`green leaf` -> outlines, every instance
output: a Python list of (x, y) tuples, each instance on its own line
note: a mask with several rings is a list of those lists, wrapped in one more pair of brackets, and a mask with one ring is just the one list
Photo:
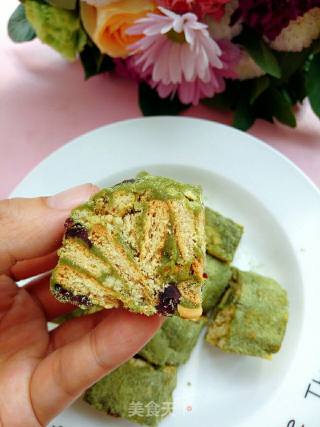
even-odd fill
[(302, 98), (303, 98), (305, 93), (304, 82), (305, 73), (304, 68), (294, 74), (286, 83), (269, 76), (264, 76), (260, 78), (241, 81), (226, 80), (226, 88), (225, 92), (218, 96), (218, 99), (213, 98), (204, 100), (205, 104), (213, 108), (218, 107), (235, 111), (233, 125), (242, 130), (248, 130), (258, 117), (272, 123), (275, 117), (279, 121), (289, 126), (296, 127), (296, 121), (292, 106)]
[(68, 10), (75, 10), (77, 6), (77, 0), (46, 0), (47, 3), (55, 7)]
[(300, 69), (304, 67), (304, 65), (308, 58), (310, 54), (310, 49), (305, 49), (300, 52), (276, 52), (275, 54), (279, 62), (282, 74), (282, 81), (288, 81), (290, 77)]
[(268, 88), (270, 84), (270, 80), (268, 76), (263, 76), (261, 77), (253, 80), (251, 89), (250, 104), (252, 105), (263, 92)]
[(12, 41), (19, 43), (33, 40), (37, 36), (33, 28), (27, 19), (25, 13), (25, 8), (23, 4), (20, 4), (15, 10), (9, 19), (7, 28), (8, 34)]
[(241, 130), (245, 131), (249, 129), (253, 124), (255, 120), (255, 117), (253, 111), (248, 102), (248, 99), (242, 98), (239, 102), (235, 110), (233, 122), (233, 126)]
[(319, 53), (320, 53), (320, 39), (318, 39), (314, 41), (311, 47), (312, 53), (316, 54)]
[(212, 108), (217, 108), (223, 110), (229, 109), (234, 110), (238, 104), (240, 98), (242, 98), (244, 93), (246, 97), (249, 92), (250, 94), (252, 84), (252, 80), (239, 81), (237, 80), (226, 79), (226, 87), (225, 91), (219, 94), (214, 95), (214, 97), (201, 100), (204, 104)]
[(201, 100), (201, 103), (211, 108), (215, 108), (223, 111), (228, 110), (230, 110), (232, 106), (232, 101), (228, 95), (229, 95), (226, 90), (225, 92), (218, 94), (215, 95), (211, 98), (206, 98)]
[(266, 110), (264, 106), (263, 107), (259, 101), (258, 103), (254, 105), (254, 113), (256, 117), (264, 120), (270, 123), (274, 123), (274, 120), (271, 112), (267, 110)]
[(278, 121), (291, 127), (296, 127), (296, 119), (294, 114), (292, 110), (292, 103), (288, 94), (283, 90), (271, 88), (268, 94), (269, 100), (268, 98), (269, 108), (271, 110), (273, 115)]
[(304, 100), (307, 95), (306, 88), (306, 75), (303, 69), (302, 69), (293, 74), (285, 86), (286, 90), (289, 94), (293, 104), (300, 102), (300, 103)]
[(176, 95), (173, 99), (169, 98), (161, 99), (155, 89), (153, 89), (146, 83), (141, 83), (139, 86), (139, 105), (142, 112), (144, 116), (170, 115), (176, 115), (185, 110), (189, 108), (189, 106), (181, 103)]
[(115, 66), (113, 60), (107, 55), (102, 54), (96, 46), (92, 43), (88, 43), (84, 48), (80, 54), (80, 58), (84, 71), (85, 75), (85, 79), (89, 79), (89, 78), (94, 76), (105, 72), (109, 72), (113, 71)]
[(271, 49), (255, 31), (246, 27), (245, 27), (241, 35), (237, 38), (237, 42), (241, 44), (246, 49), (249, 54), (254, 60), (258, 66), (268, 74), (274, 77), (279, 78), (281, 77), (281, 71), (279, 63), (276, 57)]
[(310, 103), (313, 110), (318, 117), (320, 117), (320, 53), (313, 56), (306, 78), (306, 88)]

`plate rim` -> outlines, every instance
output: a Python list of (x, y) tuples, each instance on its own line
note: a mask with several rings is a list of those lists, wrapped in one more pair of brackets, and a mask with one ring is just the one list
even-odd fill
[(60, 152), (70, 147), (94, 133), (107, 129), (115, 128), (119, 126), (134, 124), (147, 121), (161, 121), (165, 120), (174, 121), (193, 121), (207, 124), (209, 123), (235, 133), (236, 135), (238, 133), (245, 136), (250, 140), (260, 146), (260, 148), (265, 149), (274, 155), (280, 158), (297, 172), (315, 191), (320, 198), (320, 189), (304, 171), (296, 164), (284, 154), (261, 139), (253, 135), (228, 125), (212, 120), (194, 117), (174, 116), (150, 116), (148, 117), (141, 117), (121, 120), (108, 124), (102, 125), (87, 131), (69, 140), (61, 146), (54, 150), (41, 160), (32, 168), (28, 172), (13, 189), (8, 196), (13, 198), (15, 194), (24, 183), (34, 173), (36, 169), (42, 166), (42, 164), (49, 160)]

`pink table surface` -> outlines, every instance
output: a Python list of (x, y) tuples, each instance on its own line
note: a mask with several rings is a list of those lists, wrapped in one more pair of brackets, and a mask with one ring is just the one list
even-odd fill
[[(0, 198), (6, 197), (26, 174), (51, 152), (83, 133), (102, 125), (141, 116), (137, 103), (137, 91), (134, 83), (107, 75), (95, 77), (84, 83), (81, 67), (78, 63), (68, 64), (56, 53), (36, 40), (28, 43), (18, 45), (11, 42), (6, 33), (6, 22), (11, 12), (19, 2), (12, 0), (1, 0), (0, 13), (0, 51), (1, 55), (0, 78)], [(294, 130), (278, 125), (272, 125), (259, 120), (249, 132), (260, 138), (274, 147), (296, 163), (319, 187), (320, 185), (320, 122), (313, 114), (307, 103), (298, 113), (298, 127)], [(229, 124), (232, 116), (210, 110), (204, 106), (189, 109), (184, 115), (214, 120)]]

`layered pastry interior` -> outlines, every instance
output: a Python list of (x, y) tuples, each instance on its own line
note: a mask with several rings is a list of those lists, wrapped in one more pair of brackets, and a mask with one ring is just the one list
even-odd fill
[(59, 252), (59, 262), (52, 275), (51, 290), (55, 297), (63, 302), (70, 302), (84, 309), (94, 305), (106, 308), (116, 307), (122, 305), (132, 311), (151, 315), (158, 312), (167, 315), (176, 313), (184, 318), (195, 319), (201, 317), (201, 290), (203, 282), (205, 247), (204, 209), (200, 187), (181, 183), (167, 178), (143, 174), (132, 180), (128, 180), (109, 188), (104, 189), (95, 195), (85, 204), (73, 210), (71, 216), (66, 222), (66, 228), (62, 246)]

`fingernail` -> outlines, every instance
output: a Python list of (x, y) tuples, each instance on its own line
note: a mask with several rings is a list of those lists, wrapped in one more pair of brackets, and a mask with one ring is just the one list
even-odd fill
[(67, 190), (50, 197), (48, 197), (47, 201), (48, 207), (61, 210), (69, 210), (85, 202), (89, 199), (91, 195), (98, 191), (98, 187), (91, 184), (84, 184), (86, 185), (81, 185)]

